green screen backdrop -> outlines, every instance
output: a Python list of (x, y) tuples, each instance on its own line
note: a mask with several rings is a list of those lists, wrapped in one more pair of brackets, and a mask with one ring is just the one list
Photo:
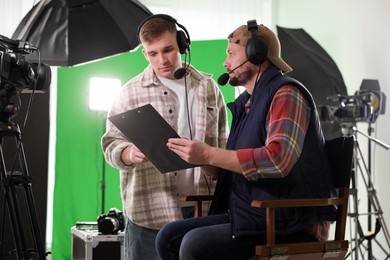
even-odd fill
[[(91, 77), (98, 77), (117, 78), (121, 80), (122, 85), (134, 76), (140, 73), (148, 64), (139, 48), (137, 50), (79, 66), (58, 69), (57, 88), (56, 154), (53, 215), (52, 260), (71, 260), (71, 249), (72, 241), (71, 228), (78, 221), (96, 221), (97, 216), (102, 213), (101, 187), (103, 163), (103, 156), (100, 144), (100, 139), (104, 131), (105, 115), (89, 110), (88, 101), (89, 81)], [(223, 65), (226, 56), (225, 52), (227, 40), (215, 40), (211, 41), (196, 41), (191, 44), (191, 63), (200, 70), (213, 74), (216, 81), (220, 75), (226, 71)], [(120, 197), (119, 176), (118, 171), (105, 163), (105, 214), (111, 208), (122, 210), (122, 206)], [(221, 88), (226, 102), (234, 101), (234, 88), (227, 86)], [(229, 112), (229, 123), (232, 117)]]

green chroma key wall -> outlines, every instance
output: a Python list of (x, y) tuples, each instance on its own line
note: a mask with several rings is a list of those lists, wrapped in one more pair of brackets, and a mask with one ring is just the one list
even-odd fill
[[(119, 78), (123, 84), (131, 78), (141, 72), (148, 65), (139, 47), (137, 50), (87, 64), (68, 68), (58, 68), (57, 93), (56, 153), (53, 216), (52, 260), (71, 260), (71, 228), (78, 221), (96, 221), (97, 216), (101, 213), (101, 186), (103, 157), (100, 143), (100, 139), (103, 133), (104, 121), (104, 115), (89, 110), (88, 99), (89, 81), (91, 77)], [(200, 70), (213, 74), (216, 81), (225, 70), (223, 63), (226, 57), (227, 40), (215, 40), (211, 41), (196, 41), (191, 44), (191, 63)], [(114, 169), (106, 163), (105, 214), (111, 208), (115, 207), (121, 210), (121, 205), (118, 170)], [(221, 88), (226, 102), (234, 101), (234, 88), (227, 85)], [(232, 119), (229, 112), (229, 121)]]

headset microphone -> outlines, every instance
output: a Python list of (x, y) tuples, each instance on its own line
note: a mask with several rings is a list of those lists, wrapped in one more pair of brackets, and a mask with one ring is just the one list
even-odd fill
[(242, 66), (247, 62), (251, 60), (249, 59), (247, 59), (247, 60), (236, 67), (228, 72), (221, 75), (218, 79), (218, 84), (223, 86), (226, 85), (229, 79), (229, 74), (233, 72), (238, 68)]
[(221, 75), (218, 79), (218, 84), (223, 86), (226, 85), (229, 79), (229, 74), (227, 73), (225, 73)]

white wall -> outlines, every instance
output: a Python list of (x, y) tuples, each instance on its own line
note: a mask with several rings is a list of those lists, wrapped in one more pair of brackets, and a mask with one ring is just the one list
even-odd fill
[(164, 13), (173, 16), (180, 24), (184, 25), (189, 32), (191, 40), (226, 39), (227, 35), (240, 25), (245, 24), (247, 20), (256, 19), (258, 23), (270, 24), (271, 20), (270, 4), (271, 0), (242, 0), (238, 3), (237, 1), (215, 0), (199, 0), (191, 1), (169, 0), (141, 0), (139, 1), (149, 8), (153, 14)]
[[(291, 28), (302, 28), (316, 40), (328, 53), (334, 59), (342, 74), (350, 96), (358, 90), (363, 79), (378, 79), (382, 91), (390, 98), (390, 76), (388, 72), (390, 65), (390, 35), (387, 26), (390, 22), (389, 12), (390, 8), (390, 2), (386, 0), (375, 0), (371, 1), (357, 0), (329, 0), (323, 1), (301, 0), (275, 0), (273, 4), (273, 22), (279, 26)], [(390, 181), (389, 167), (390, 151), (376, 145), (372, 148), (372, 178), (379, 204), (383, 211), (383, 218), (386, 225), (390, 225), (390, 204), (386, 202), (389, 195), (388, 185)], [(372, 125), (375, 131), (372, 136), (390, 145), (390, 133), (389, 128), (390, 114), (389, 107), (385, 114), (378, 117), (376, 123)], [(362, 175), (357, 178), (359, 189), (359, 213), (367, 213), (367, 195)], [(364, 157), (368, 155), (367, 138), (358, 133), (358, 140)], [(377, 237), (381, 245), (389, 252), (389, 246), (381, 231)], [(385, 259), (384, 255), (374, 242), (374, 248), (373, 252), (377, 259)], [(367, 134), (368, 123), (358, 123), (358, 130)], [(367, 232), (366, 216), (360, 216), (359, 219), (362, 223), (363, 232)], [(368, 164), (368, 157), (363, 160)], [(365, 170), (364, 175), (368, 175)]]
[(0, 34), (11, 39), (12, 35), (20, 21), (24, 16), (33, 6), (34, 1), (30, 0), (0, 0)]

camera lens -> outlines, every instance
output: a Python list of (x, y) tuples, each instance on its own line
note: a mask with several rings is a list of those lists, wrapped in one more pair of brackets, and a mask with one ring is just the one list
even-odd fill
[(119, 232), (120, 230), (123, 231), (125, 227), (124, 226), (125, 221), (124, 220), (123, 213), (120, 211), (114, 208), (112, 208), (107, 214), (103, 214), (99, 215), (97, 219), (98, 227), (98, 231), (102, 233), (103, 234), (115, 234)]
[(103, 219), (98, 223), (98, 231), (104, 234), (112, 234), (118, 231), (119, 229), (119, 224), (117, 220), (111, 217), (107, 217)]

